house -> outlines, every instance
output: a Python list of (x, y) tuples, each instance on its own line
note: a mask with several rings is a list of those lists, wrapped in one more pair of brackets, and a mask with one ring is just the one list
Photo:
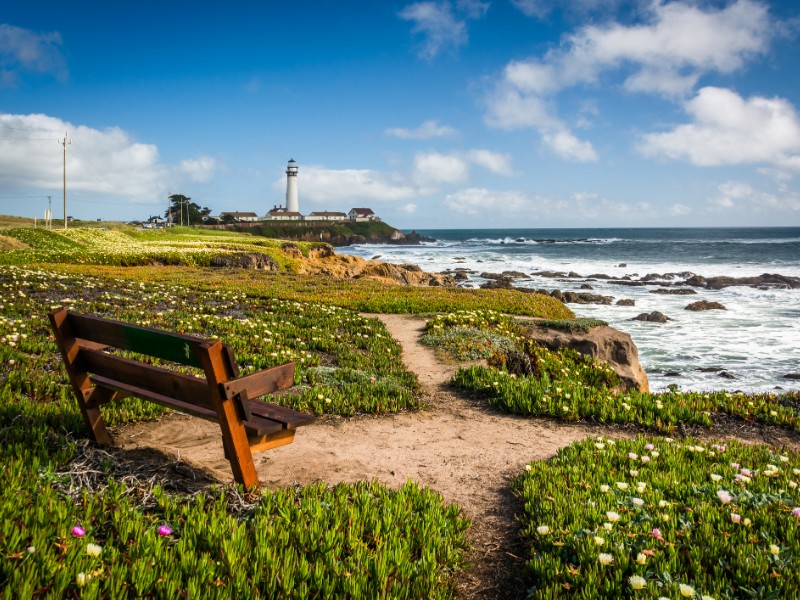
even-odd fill
[(348, 219), (348, 215), (342, 212), (328, 211), (315, 211), (304, 217), (304, 220), (309, 221), (339, 221)]
[(231, 219), (235, 222), (252, 222), (260, 220), (255, 212), (221, 212), (219, 216), (219, 220), (224, 222), (225, 221)]
[(296, 221), (304, 219), (301, 213), (294, 211), (288, 211), (284, 206), (276, 206), (268, 212), (265, 218), (268, 220)]
[(376, 216), (372, 209), (368, 208), (352, 208), (348, 214), (348, 218), (352, 221), (359, 222), (376, 221), (380, 221), (380, 218)]

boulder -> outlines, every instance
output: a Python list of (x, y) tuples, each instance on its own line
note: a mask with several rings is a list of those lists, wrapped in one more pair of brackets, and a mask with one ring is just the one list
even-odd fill
[(255, 269), (273, 271), (279, 271), (279, 266), (276, 262), (270, 255), (261, 253), (234, 253), (230, 254), (225, 254), (217, 256), (211, 259), (210, 264), (213, 267), (242, 268)]
[(629, 335), (609, 326), (594, 327), (587, 332), (567, 332), (539, 327), (534, 324), (526, 329), (526, 335), (551, 350), (570, 348), (611, 366), (619, 376), (625, 390), (649, 391), (649, 383), (647, 375), (639, 363), (637, 347)]
[(685, 310), (695, 311), (716, 310), (726, 310), (725, 306), (718, 302), (702, 300), (690, 304), (685, 307)]
[(629, 320), (634, 320), (638, 321), (660, 323), (665, 323), (673, 319), (671, 319), (662, 313), (658, 311), (654, 311), (649, 313), (642, 313), (635, 317)]
[(698, 293), (690, 288), (657, 288), (659, 289), (650, 290), (649, 293), (671, 295), (690, 295)]
[(302, 259), (303, 255), (300, 249), (296, 244), (290, 242), (286, 242), (281, 245), (281, 249), (284, 254), (291, 258), (296, 259)]
[(322, 259), (331, 257), (335, 255), (334, 249), (332, 245), (325, 243), (326, 244), (317, 245), (309, 249), (309, 259)]
[(633, 299), (619, 299), (616, 303), (616, 305), (621, 306), (635, 306), (635, 300)]

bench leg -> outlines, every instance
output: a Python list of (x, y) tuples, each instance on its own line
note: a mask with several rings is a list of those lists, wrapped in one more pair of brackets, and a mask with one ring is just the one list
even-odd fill
[(96, 388), (88, 395), (88, 399), (79, 398), (78, 402), (84, 421), (90, 430), (96, 442), (105, 445), (113, 445), (112, 439), (107, 430), (99, 408), (100, 404), (110, 402), (116, 394), (114, 391), (103, 388)]

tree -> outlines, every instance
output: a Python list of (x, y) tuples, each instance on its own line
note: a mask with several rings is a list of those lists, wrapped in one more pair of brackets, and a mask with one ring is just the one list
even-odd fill
[(207, 207), (201, 208), (199, 204), (191, 202), (191, 198), (181, 194), (173, 194), (168, 197), (171, 203), (164, 217), (171, 217), (173, 224), (183, 224), (192, 225), (204, 223), (203, 217), (207, 217), (212, 211)]

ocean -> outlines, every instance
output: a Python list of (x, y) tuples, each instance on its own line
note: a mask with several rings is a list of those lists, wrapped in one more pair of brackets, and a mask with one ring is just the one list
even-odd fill
[[(692, 286), (696, 294), (678, 295), (651, 293), (654, 289), (681, 285), (694, 274), (704, 277), (752, 277), (767, 273), (800, 278), (800, 227), (776, 228), (549, 229), (416, 230), (420, 234), (437, 240), (417, 246), (360, 245), (338, 248), (336, 252), (389, 262), (414, 264), (429, 272), (468, 269), (469, 279), (460, 284), (474, 288), (487, 281), (480, 273), (522, 272), (531, 278), (514, 280), (515, 287), (588, 293), (614, 297), (612, 304), (567, 304), (578, 317), (598, 318), (631, 335), (638, 348), (640, 360), (649, 377), (651, 389), (658, 392), (674, 385), (685, 391), (735, 390), (761, 392), (800, 389), (800, 380), (785, 377), (800, 376), (800, 290), (777, 286), (733, 286), (715, 290)], [(685, 306), (700, 299), (721, 303), (727, 310), (688, 311)], [(632, 320), (637, 314), (659, 311), (672, 320), (662, 324)], [(665, 285), (625, 285), (613, 281), (636, 281), (649, 274), (658, 274)], [(616, 305), (619, 299), (634, 300), (635, 306)], [(563, 277), (542, 276), (547, 272), (563, 272)], [(611, 281), (593, 275), (610, 276)]]

